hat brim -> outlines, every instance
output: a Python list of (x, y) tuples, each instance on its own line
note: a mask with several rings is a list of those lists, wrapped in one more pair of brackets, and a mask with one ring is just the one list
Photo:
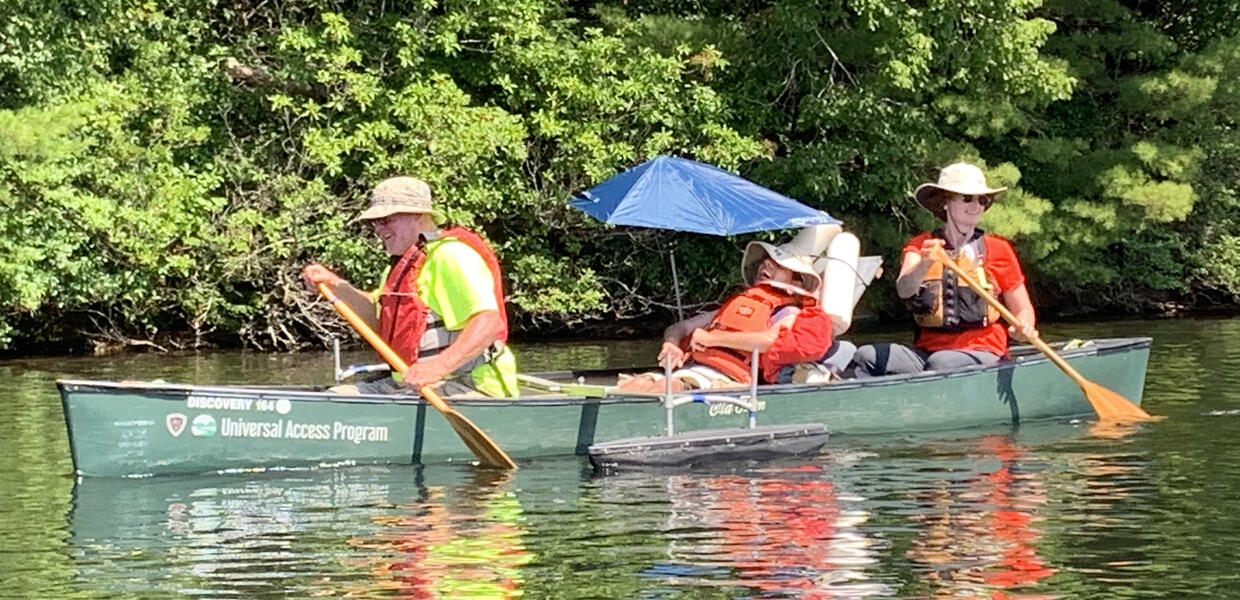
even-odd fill
[(432, 209), (421, 209), (409, 207), (393, 206), (372, 206), (368, 208), (352, 220), (353, 223), (359, 222), (377, 220), (396, 214), (428, 214), (432, 213)]
[(742, 276), (746, 285), (754, 285), (758, 269), (764, 258), (769, 257), (782, 267), (799, 274), (807, 276), (808, 280), (805, 291), (812, 292), (821, 287), (821, 277), (813, 270), (812, 266), (792, 256), (778, 250), (771, 244), (759, 241), (749, 242), (746, 247), (742, 259)]
[(941, 185), (937, 183), (924, 183), (916, 188), (913, 195), (917, 203), (941, 220), (945, 220), (945, 210), (939, 194), (935, 193), (941, 191), (964, 195), (996, 195), (1007, 190), (1006, 187), (993, 188), (983, 185)]

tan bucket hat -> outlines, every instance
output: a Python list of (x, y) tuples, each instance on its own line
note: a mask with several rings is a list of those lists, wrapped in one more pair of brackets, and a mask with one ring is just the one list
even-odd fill
[(369, 221), (383, 218), (397, 213), (422, 214), (432, 213), (432, 203), (429, 185), (424, 181), (415, 177), (400, 176), (387, 179), (376, 185), (370, 196), (370, 206), (353, 221)]
[(822, 225), (802, 229), (793, 240), (785, 244), (777, 246), (761, 241), (750, 242), (746, 247), (742, 259), (742, 275), (746, 285), (753, 285), (759, 267), (763, 259), (768, 256), (781, 266), (802, 275), (805, 291), (813, 292), (821, 287), (821, 276), (813, 269), (813, 259), (826, 250), (830, 240), (843, 229), (838, 225)]
[(936, 183), (925, 183), (917, 187), (913, 194), (917, 202), (941, 220), (946, 220), (944, 204), (945, 199), (943, 194), (935, 193), (941, 190), (962, 195), (993, 195), (1005, 191), (1007, 187), (992, 188), (988, 186), (983, 171), (970, 163), (958, 162), (943, 168)]

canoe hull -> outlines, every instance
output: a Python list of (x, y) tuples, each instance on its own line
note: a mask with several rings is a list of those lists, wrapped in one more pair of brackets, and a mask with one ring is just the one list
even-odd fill
[[(92, 476), (128, 476), (372, 463), (406, 464), (472, 460), (470, 453), (443, 417), (420, 400), (385, 397), (343, 397), (319, 392), (282, 389), (65, 380), (59, 382), (76, 472)], [(1025, 355), (999, 365), (958, 371), (805, 385), (768, 386), (760, 389), (759, 425), (825, 423), (833, 435), (948, 430), (1042, 419), (1093, 415), (1081, 389), (1043, 356)], [(659, 435), (665, 431), (666, 415), (659, 398), (651, 396), (598, 397), (536, 397), (513, 400), (460, 399), (452, 404), (517, 460), (568, 454), (584, 455), (591, 444), (624, 438)], [(1150, 346), (1149, 338), (1101, 340), (1089, 347), (1063, 354), (1086, 377), (1140, 404)], [(677, 432), (746, 426), (747, 415), (730, 404), (691, 404), (676, 407)]]

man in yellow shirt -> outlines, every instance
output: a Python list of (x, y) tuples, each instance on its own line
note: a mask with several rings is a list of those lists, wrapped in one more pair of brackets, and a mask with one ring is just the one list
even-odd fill
[[(411, 366), (402, 376), (404, 384), (415, 389), (447, 379), (443, 391), (452, 395), (472, 388), (495, 397), (517, 396), (516, 360), (506, 344), (508, 331), (500, 269), (494, 254), (481, 237), (460, 227), (440, 231), (433, 221), (430, 188), (424, 181), (411, 177), (394, 177), (381, 182), (371, 193), (371, 206), (356, 219), (370, 223), (390, 256), (393, 264), (377, 297), (360, 290), (321, 264), (313, 263), (303, 268), (303, 280), (312, 289), (325, 282)], [(397, 380), (385, 380), (335, 388), (342, 393), (387, 394), (402, 391)]]

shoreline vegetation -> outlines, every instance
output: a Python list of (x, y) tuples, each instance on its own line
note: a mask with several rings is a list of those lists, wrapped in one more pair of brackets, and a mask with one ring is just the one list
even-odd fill
[[(217, 341), (203, 345), (190, 331), (162, 335), (155, 339), (120, 339), (89, 336), (87, 344), (78, 339), (27, 345), (0, 350), (0, 361), (59, 356), (111, 356), (135, 353), (166, 353), (175, 354), (205, 351), (254, 350), (239, 341)], [(642, 328), (636, 323), (607, 323), (586, 332), (575, 333), (562, 330), (548, 333), (526, 331), (511, 340), (517, 344), (553, 344), (557, 343), (656, 340), (665, 326)], [(1187, 312), (1178, 310), (1172, 313), (1143, 315), (1099, 313), (1053, 317), (1042, 322), (1069, 324), (1081, 322), (1098, 323), (1133, 320), (1156, 321), (1160, 320), (1229, 318), (1240, 316), (1240, 308), (1225, 306)], [(892, 340), (893, 336), (909, 332), (911, 318), (888, 319), (871, 314), (857, 316), (844, 339), (866, 342)], [(370, 348), (363, 339), (346, 331), (339, 334), (342, 352)], [(300, 347), (266, 351), (289, 352), (330, 350), (330, 337), (321, 344), (309, 343)], [(675, 314), (669, 313), (668, 318), (673, 319)]]
[(1011, 188), (985, 216), (981, 227), (1012, 240), (1025, 266), (1035, 304), (1044, 320), (1240, 313), (1240, 4), (1206, 0), (1168, 5), (1130, 1), (946, 0), (929, 6), (874, 2), (568, 2), (521, 0), (450, 3), (324, 2), (140, 3), (88, 0), (71, 5), (15, 0), (0, 10), (0, 230), (0, 355), (244, 347), (264, 351), (321, 348), (333, 334), (351, 340), (347, 326), (300, 284), (299, 268), (314, 259), (365, 285), (376, 286), (386, 263), (368, 229), (352, 223), (374, 182), (398, 173), (428, 180), (446, 219), (485, 234), (503, 263), (516, 340), (654, 336), (675, 313), (668, 254), (675, 252), (686, 312), (715, 302), (737, 283), (741, 248), (751, 239), (784, 239), (792, 232), (726, 238), (608, 228), (565, 206), (571, 195), (656, 154), (675, 154), (715, 164), (835, 216), (862, 239), (863, 254), (883, 254), (887, 272), (864, 296), (860, 312), (884, 327), (906, 319), (891, 284), (904, 240), (935, 223), (907, 194), (955, 159), (981, 164), (990, 182)]

